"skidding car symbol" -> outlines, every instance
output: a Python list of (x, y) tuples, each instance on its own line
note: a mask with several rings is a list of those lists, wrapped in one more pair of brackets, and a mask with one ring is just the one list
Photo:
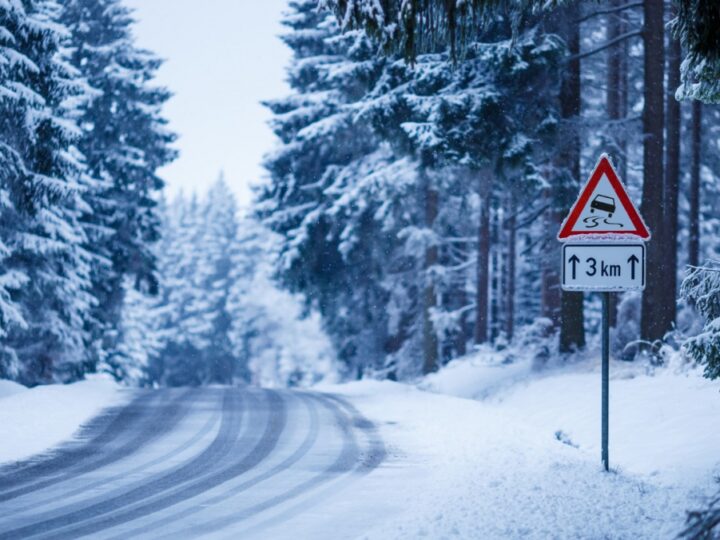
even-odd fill
[(616, 209), (615, 200), (611, 197), (606, 196), (602, 195), (598, 195), (590, 202), (590, 211), (592, 214), (596, 210), (604, 211), (608, 213), (608, 218), (611, 218)]

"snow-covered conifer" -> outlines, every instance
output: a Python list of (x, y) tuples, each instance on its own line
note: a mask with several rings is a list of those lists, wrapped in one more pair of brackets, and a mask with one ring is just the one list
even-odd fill
[(93, 293), (99, 301), (93, 313), (99, 323), (94, 338), (101, 340), (102, 354), (114, 352), (114, 328), (118, 325), (127, 276), (141, 290), (153, 292), (157, 289), (156, 263), (152, 245), (160, 235), (155, 196), (163, 184), (155, 171), (175, 158), (175, 152), (170, 146), (175, 137), (168, 130), (160, 109), (171, 94), (165, 89), (151, 84), (162, 61), (152, 53), (138, 48), (131, 33), (133, 21), (130, 11), (118, 0), (70, 0), (64, 3), (62, 22), (68, 27), (71, 37), (71, 61), (93, 88), (93, 96), (82, 108), (79, 120), (82, 130), (78, 145), (85, 157), (89, 174), (97, 183), (97, 187), (86, 194), (92, 210), (82, 215), (88, 238), (88, 248), (95, 256), (92, 272)]
[(302, 292), (306, 299), (322, 313), (326, 329), (336, 342), (336, 349), (351, 373), (359, 374), (362, 370), (356, 361), (373, 363), (382, 357), (383, 340), (382, 336), (383, 316), (375, 313), (374, 293), (363, 286), (370, 280), (377, 291), (377, 279), (372, 266), (377, 261), (356, 251), (354, 256), (343, 249), (352, 245), (363, 247), (361, 243), (353, 243), (360, 231), (347, 228), (328, 213), (333, 200), (339, 195), (334, 192), (340, 170), (359, 158), (375, 152), (376, 141), (369, 126), (355, 121), (356, 110), (351, 106), (362, 98), (373, 85), (380, 71), (381, 63), (375, 60), (371, 43), (359, 32), (341, 33), (333, 16), (317, 11), (317, 3), (312, 0), (290, 2), (290, 11), (283, 23), (291, 29), (283, 38), (294, 52), (294, 58), (288, 72), (294, 94), (287, 98), (266, 103), (274, 114), (271, 125), (283, 144), (269, 155), (265, 164), (271, 175), (271, 181), (261, 195), (258, 211), (265, 224), (284, 238), (280, 251), (280, 278), (293, 291)]
[(12, 295), (19, 308), (14, 323), (9, 325), (4, 342), (4, 350), (17, 359), (14, 370), (21, 382), (34, 383), (73, 378), (92, 368), (92, 360), (88, 352), (89, 336), (86, 329), (91, 323), (90, 312), (95, 300), (90, 293), (91, 254), (85, 249), (86, 237), (80, 222), (81, 215), (91, 210), (82, 196), (88, 186), (84, 179), (85, 163), (75, 144), (80, 134), (77, 122), (78, 107), (88, 98), (87, 86), (67, 60), (67, 31), (57, 22), (61, 7), (50, 0), (19, 2), (8, 0), (2, 8), (2, 37), (12, 48), (3, 83), (2, 115), (3, 128), (0, 136), (5, 158), (11, 166), (4, 170), (9, 198), (3, 218), (9, 225), (4, 231), (3, 242), (10, 250), (4, 265), (10, 275), (9, 286), (24, 285)]
[(684, 346), (687, 353), (697, 363), (705, 367), (705, 376), (712, 379), (720, 378), (720, 265), (716, 263), (709, 263), (705, 266), (690, 268), (681, 288), (681, 293), (685, 299), (694, 305), (705, 321), (705, 326), (699, 334), (688, 339)]

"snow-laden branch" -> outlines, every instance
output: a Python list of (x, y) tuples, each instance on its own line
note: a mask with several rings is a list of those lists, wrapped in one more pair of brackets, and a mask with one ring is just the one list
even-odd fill
[(704, 271), (715, 272), (720, 273), (720, 268), (713, 268), (701, 266), (697, 266), (688, 264), (687, 267), (694, 270)]
[(612, 8), (601, 10), (596, 11), (592, 13), (586, 15), (576, 20), (576, 23), (580, 24), (594, 17), (604, 15), (611, 14), (619, 12), (638, 7), (642, 7), (644, 4), (644, 2), (639, 1)]
[(637, 30), (625, 33), (607, 42), (601, 46), (591, 50), (568, 57), (566, 61), (570, 61), (583, 59), (603, 51), (615, 45), (616, 44), (628, 39), (642, 35), (642, 30)]
[[(549, 203), (544, 205), (524, 220), (521, 222), (515, 224), (514, 230), (519, 230), (528, 226), (531, 224), (545, 212), (551, 206)], [(509, 219), (505, 221), (505, 226), (507, 226)]]
[(460, 243), (464, 244), (469, 243), (477, 243), (479, 239), (472, 237), (444, 237), (442, 240), (443, 243)]

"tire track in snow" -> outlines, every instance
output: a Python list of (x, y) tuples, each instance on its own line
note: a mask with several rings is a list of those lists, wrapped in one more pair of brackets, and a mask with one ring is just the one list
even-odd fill
[[(202, 427), (189, 439), (184, 443), (171, 451), (129, 470), (121, 472), (114, 476), (97, 480), (88, 484), (84, 484), (70, 491), (63, 491), (63, 497), (70, 498), (81, 494), (85, 492), (89, 492), (103, 485), (107, 485), (123, 478), (135, 475), (163, 462), (173, 459), (198, 443), (210, 433), (220, 419), (221, 412), (219, 408), (210, 416)], [(30, 501), (27, 506), (14, 508), (14, 512), (24, 512), (55, 500), (56, 495), (52, 494), (49, 498)], [(190, 406), (185, 405), (187, 411), (183, 416), (187, 418)], [(84, 506), (87, 502), (83, 501), (80, 505)], [(164, 433), (168, 430), (163, 430), (163, 435)]]
[[(0, 494), (0, 502), (4, 502), (67, 480), (96, 470), (125, 458), (137, 452), (142, 448), (163, 435), (172, 431), (177, 424), (188, 411), (188, 407), (182, 403), (190, 391), (186, 391), (176, 396), (168, 402), (158, 407), (144, 406), (146, 417), (152, 416), (155, 421), (159, 413), (162, 417), (164, 422), (158, 423), (158, 427), (149, 434), (145, 432), (140, 432), (117, 448), (111, 448), (108, 441), (103, 442), (96, 452), (101, 456), (87, 459), (83, 459), (85, 453), (80, 452), (74, 453), (70, 463), (60, 460), (61, 466), (52, 477)], [(142, 422), (144, 417), (140, 416), (135, 422)], [(160, 401), (166, 396), (159, 396)], [(111, 440), (118, 439), (114, 436)]]
[[(243, 412), (241, 394), (235, 389), (226, 389), (223, 395), (223, 414), (219, 432), (211, 444), (196, 457), (176, 469), (158, 476), (152, 477), (140, 486), (120, 494), (102, 500), (93, 504), (91, 500), (84, 503), (81, 508), (65, 513), (62, 508), (53, 513), (63, 512), (59, 515), (47, 519), (43, 519), (9, 531), (0, 531), (0, 539), (26, 538), (33, 535), (45, 534), (123, 509), (128, 505), (161, 493), (203, 474), (205, 470), (214, 466), (227, 454), (238, 435)], [(86, 525), (88, 532), (69, 530), (47, 537), (74, 538), (108, 527), (102, 522), (99, 528), (96, 523)], [(148, 426), (151, 430), (155, 426)]]
[[(364, 453), (362, 459), (355, 468), (344, 475), (340, 475), (335, 484), (331, 484), (334, 478), (328, 478), (321, 482), (317, 477), (310, 480), (300, 488), (306, 496), (290, 507), (285, 509), (281, 515), (272, 517), (242, 531), (242, 536), (252, 536), (257, 535), (261, 538), (267, 536), (267, 530), (280, 523), (285, 522), (321, 503), (355, 481), (370, 473), (382, 464), (387, 455), (384, 443), (375, 425), (365, 417), (345, 399), (333, 394), (315, 394), (318, 398), (332, 400), (348, 412), (353, 426), (360, 430), (363, 435), (368, 439), (368, 451)], [(232, 538), (237, 532), (233, 530)]]
[[(280, 474), (289, 469), (309, 453), (316, 442), (320, 433), (318, 411), (316, 405), (307, 395), (298, 392), (294, 395), (306, 406), (310, 419), (310, 423), (306, 436), (298, 448), (289, 456), (280, 463), (265, 472), (227, 490), (209, 499), (203, 500), (202, 504), (167, 516), (162, 519), (112, 537), (110, 540), (123, 540), (148, 533), (166, 525), (176, 523), (178, 519), (203, 511), (205, 506), (215, 504), (234, 497), (260, 483)], [(154, 536), (158, 540), (165, 538), (172, 538), (176, 535), (172, 533), (164, 536)], [(205, 531), (205, 527), (201, 526), (201, 530)]]
[(321, 398), (332, 400), (345, 409), (350, 416), (353, 426), (361, 431), (368, 439), (368, 443), (369, 447), (358, 467), (358, 472), (370, 472), (379, 466), (387, 457), (387, 452), (383, 441), (375, 424), (361, 414), (358, 409), (345, 399), (335, 394), (320, 394)]
[[(285, 401), (277, 391), (265, 390), (266, 402), (269, 412), (264, 431), (260, 439), (242, 459), (231, 466), (221, 469), (163, 497), (150, 501), (131, 509), (126, 510), (122, 509), (102, 519), (64, 530), (57, 535), (50, 535), (44, 538), (52, 539), (59, 538), (73, 538), (98, 532), (151, 514), (160, 511), (186, 499), (191, 498), (224, 483), (256, 466), (271, 453), (285, 427), (286, 415)], [(240, 391), (233, 388), (232, 393), (236, 395)], [(248, 408), (249, 413), (260, 408)], [(229, 442), (234, 443), (237, 435)], [(187, 534), (185, 528), (182, 534)]]
[(76, 441), (45, 454), (16, 463), (0, 467), (0, 476), (3, 490), (0, 494), (0, 501), (7, 500), (2, 498), (9, 488), (35, 481), (39, 477), (53, 474), (76, 465), (84, 460), (92, 457), (103, 447), (133, 428), (140, 417), (148, 411), (148, 405), (159, 399), (159, 393), (147, 393), (139, 396), (126, 405), (110, 409), (104, 414), (90, 422), (82, 431), (80, 440)]
[[(353, 471), (362, 474), (367, 474), (380, 465), (386, 456), (384, 445), (373, 423), (363, 416), (348, 402), (336, 396), (328, 394), (315, 394), (307, 393), (306, 396), (316, 401), (330, 411), (341, 434), (343, 443), (340, 453), (336, 459), (320, 473), (274, 497), (269, 498), (262, 502), (224, 517), (206, 521), (193, 527), (183, 529), (183, 534), (198, 535), (219, 531), (246, 520), (283, 503), (302, 496), (346, 473)], [(317, 504), (322, 499), (314, 498), (300, 503), (285, 513), (271, 518), (243, 531), (233, 531), (237, 535), (255, 534), (269, 527), (291, 518), (299, 512)], [(369, 437), (369, 449), (363, 456), (355, 436), (353, 429), (358, 429)], [(174, 537), (172, 533), (162, 536), (157, 540), (168, 540)]]

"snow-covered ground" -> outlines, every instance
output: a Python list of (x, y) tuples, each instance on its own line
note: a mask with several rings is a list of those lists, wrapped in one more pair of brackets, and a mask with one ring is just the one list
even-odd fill
[[(720, 417), (720, 381), (710, 381), (702, 377), (702, 370), (687, 367), (675, 357), (675, 363), (666, 367), (656, 368), (637, 363), (611, 362), (610, 409), (610, 446), (612, 467), (617, 470), (648, 475), (670, 483), (686, 480), (696, 482), (706, 477), (709, 470), (720, 464), (720, 431), (713, 428)], [(506, 365), (485, 360), (480, 356), (454, 362), (439, 373), (430, 376), (420, 385), (430, 391), (480, 399), (489, 407), (534, 427), (540, 436), (561, 438), (593, 458), (600, 456), (600, 403), (601, 395), (599, 363), (591, 360), (534, 373), (528, 362)], [(474, 392), (468, 385), (474, 383)]]
[[(316, 507), (304, 500), (279, 537), (326, 537), (330, 530), (335, 538), (360, 536), (371, 539), (414, 538), (649, 538), (674, 538), (683, 528), (686, 510), (703, 507), (703, 497), (717, 490), (711, 477), (720, 470), (720, 429), (720, 383), (703, 379), (698, 371), (678, 364), (661, 368), (618, 362), (611, 364), (611, 473), (603, 472), (599, 457), (600, 376), (598, 362), (585, 358), (569, 365), (533, 370), (530, 359), (504, 363), (502, 354), (482, 353), (458, 360), (416, 385), (372, 381), (320, 386), (318, 390), (344, 395), (362, 414), (374, 421), (385, 443), (388, 457), (378, 469), (319, 493)], [(72, 385), (28, 389), (0, 380), (0, 461), (19, 459), (42, 451), (72, 437), (79, 427), (102, 409), (122, 403), (131, 395), (107, 380), (95, 379)]]
[(30, 389), (18, 384), (5, 380), (0, 380), (0, 457), (0, 463), (22, 459), (42, 452), (52, 447), (71, 439), (78, 429), (105, 408), (121, 404), (129, 397), (129, 392), (106, 378), (97, 377), (70, 385), (56, 385), (40, 386)]
[(365, 415), (377, 421), (390, 448), (390, 465), (419, 468), (421, 475), (405, 475), (402, 484), (374, 487), (398, 513), (377, 525), (367, 538), (673, 538), (683, 529), (686, 510), (702, 506), (702, 496), (715, 490), (711, 474), (720, 467), (720, 431), (716, 428), (720, 412), (720, 382), (706, 381), (698, 371), (662, 367), (651, 376), (638, 364), (612, 363), (610, 456), (613, 473), (603, 473), (600, 463), (600, 376), (597, 363), (590, 361), (534, 373), (528, 363), (501, 364), (481, 355), (460, 360), (421, 382), (421, 389), (395, 383), (363, 381), (332, 389), (349, 397)]

